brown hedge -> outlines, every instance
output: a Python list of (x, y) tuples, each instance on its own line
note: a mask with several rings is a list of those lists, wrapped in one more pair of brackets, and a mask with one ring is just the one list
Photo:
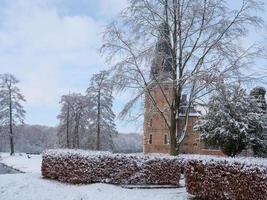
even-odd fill
[(113, 154), (105, 152), (79, 151), (69, 150), (50, 150), (43, 153), (42, 168), (42, 173), (43, 177), (55, 179), (64, 182), (76, 184), (85, 183), (101, 183), (124, 184), (149, 184), (172, 185), (178, 185), (180, 177), (181, 160), (176, 157), (166, 156), (152, 156), (117, 154)]
[(254, 158), (244, 160), (236, 159), (222, 159), (224, 158), (204, 159), (199, 158), (197, 159), (188, 159), (185, 164), (185, 179), (187, 192), (203, 199), (208, 200), (217, 200), (215, 199), (224, 200), (228, 199), (235, 200), (267, 200), (267, 160), (253, 159)]

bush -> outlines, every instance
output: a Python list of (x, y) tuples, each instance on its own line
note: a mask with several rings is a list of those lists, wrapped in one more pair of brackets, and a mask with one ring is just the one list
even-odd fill
[(78, 184), (83, 183), (101, 183), (124, 184), (150, 184), (173, 185), (179, 185), (181, 164), (181, 160), (176, 157), (166, 156), (145, 156), (137, 155), (115, 154), (104, 152), (83, 151), (65, 150), (50, 150), (43, 153), (42, 168), (42, 175), (47, 178), (56, 179), (63, 182)]
[(267, 200), (267, 159), (244, 158), (234, 159), (199, 156), (198, 158), (190, 158), (186, 160), (185, 167), (185, 172), (186, 188), (188, 192), (201, 198), (208, 200), (220, 199), (222, 200), (226, 199), (239, 200)]

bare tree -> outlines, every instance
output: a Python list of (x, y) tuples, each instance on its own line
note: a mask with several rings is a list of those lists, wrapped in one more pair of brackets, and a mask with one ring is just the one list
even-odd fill
[(99, 73), (92, 76), (89, 88), (87, 89), (87, 93), (88, 101), (92, 103), (91, 112), (91, 116), (95, 116), (90, 118), (90, 124), (91, 130), (96, 130), (96, 150), (104, 149), (103, 148), (104, 143), (109, 144), (110, 148), (108, 149), (113, 149), (112, 135), (117, 134), (114, 121), (115, 119), (115, 115), (112, 109), (113, 103), (114, 98), (112, 93), (113, 91), (113, 85), (109, 78), (109, 73), (106, 71), (102, 71)]
[(69, 148), (80, 148), (80, 138), (81, 132), (88, 124), (89, 123), (88, 114), (89, 105), (86, 97), (80, 94), (73, 93), (68, 95), (63, 95), (60, 102), (62, 106), (61, 111), (62, 112), (58, 115), (58, 119), (60, 120), (59, 130), (58, 128), (58, 134), (60, 141), (61, 146)]
[(65, 145), (62, 145), (63, 141), (60, 141), (61, 145), (66, 147), (69, 148), (70, 148), (70, 130), (71, 126), (70, 125), (71, 121), (70, 117), (70, 109), (71, 105), (70, 95), (63, 95), (61, 98), (60, 104), (62, 105), (61, 109), (61, 113), (57, 116), (60, 121), (60, 124), (58, 132), (59, 136), (61, 134), (65, 135)]
[(25, 111), (22, 105), (21, 106), (21, 102), (25, 102), (25, 98), (24, 97), (21, 93), (19, 88), (16, 86), (19, 82), (13, 75), (9, 74), (4, 74), (0, 75), (0, 120), (1, 128), (9, 133), (10, 149), (10, 155), (14, 155), (14, 127), (19, 124), (23, 124), (24, 122), (25, 115)]
[[(233, 9), (223, 0), (129, 0), (129, 6), (122, 13), (120, 17), (106, 28), (102, 50), (106, 57), (107, 61), (113, 64), (114, 80), (119, 90), (129, 89), (134, 90), (136, 95), (126, 105), (121, 114), (124, 118), (135, 105), (138, 100), (146, 94), (149, 98), (154, 108), (160, 115), (170, 133), (171, 155), (179, 154), (179, 147), (186, 134), (190, 107), (211, 91), (217, 83), (240, 77), (240, 67), (248, 66), (252, 60), (260, 51), (256, 46), (242, 47), (242, 42), (251, 27), (260, 27), (263, 23), (262, 19), (252, 14), (264, 7), (260, 1), (250, 0), (242, 0), (239, 9)], [(177, 134), (177, 122), (182, 95), (185, 92), (189, 94), (188, 108), (186, 110), (186, 122), (181, 134)], [(150, 90), (153, 85), (158, 86), (168, 105), (168, 113), (161, 109)], [(171, 92), (167, 94), (163, 88), (165, 84), (171, 85)], [(151, 62), (152, 66), (150, 71)]]

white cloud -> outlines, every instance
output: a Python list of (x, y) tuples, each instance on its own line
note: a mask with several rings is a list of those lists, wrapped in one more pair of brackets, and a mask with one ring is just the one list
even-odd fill
[[(84, 92), (88, 84), (91, 75), (101, 69), (105, 68), (103, 60), (98, 53), (98, 49), (101, 44), (101, 32), (103, 31), (104, 25), (126, 5), (126, 0), (95, 0), (96, 8), (95, 13), (88, 13), (88, 15), (79, 15), (76, 9), (75, 14), (62, 13), (65, 0), (33, 0), (6, 0), (6, 6), (0, 9), (0, 58), (1, 62), (0, 69), (0, 73), (11, 73), (18, 77), (21, 81), (20, 86), (27, 100), (26, 106), (27, 118), (31, 120), (26, 123), (32, 123), (53, 125), (57, 125), (56, 116), (59, 111), (59, 107), (58, 103), (61, 95), (70, 92)], [(115, 105), (116, 113), (120, 107), (122, 102), (120, 96)], [(125, 128), (123, 124), (118, 128), (124, 132)], [(96, 16), (102, 18), (97, 20)], [(65, 10), (71, 10), (70, 7)], [(44, 107), (47, 113), (44, 113)]]
[(100, 6), (100, 14), (103, 16), (109, 17), (111, 16), (115, 16), (121, 12), (127, 5), (127, 0), (99, 0)]
[[(44, 1), (28, 0), (17, 0), (15, 1), (9, 1), (4, 13), (4, 18), (3, 25), (0, 29), (0, 59), (2, 60), (1, 71), (14, 73), (23, 81), (21, 85), (26, 97), (30, 103), (37, 104), (43, 104), (56, 103), (62, 92), (63, 85), (68, 89), (73, 87), (61, 81), (68, 79), (64, 76), (65, 66), (70, 66), (74, 72), (82, 69), (88, 78), (92, 70), (89, 66), (92, 64), (95, 68), (97, 64), (102, 63), (101, 59), (97, 54), (97, 49), (100, 43), (99, 33), (101, 32), (101, 23), (88, 16), (59, 16), (57, 9)], [(68, 77), (70, 79), (76, 77)]]

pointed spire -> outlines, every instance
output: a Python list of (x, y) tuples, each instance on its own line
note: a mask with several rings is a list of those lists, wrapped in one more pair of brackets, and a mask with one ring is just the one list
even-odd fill
[(172, 70), (172, 54), (171, 50), (170, 33), (168, 25), (166, 22), (163, 22), (159, 27), (159, 35), (158, 40), (155, 47), (155, 53), (153, 61), (151, 68), (151, 75), (150, 73), (151, 79), (154, 79), (154, 77), (163, 76), (170, 73)]

